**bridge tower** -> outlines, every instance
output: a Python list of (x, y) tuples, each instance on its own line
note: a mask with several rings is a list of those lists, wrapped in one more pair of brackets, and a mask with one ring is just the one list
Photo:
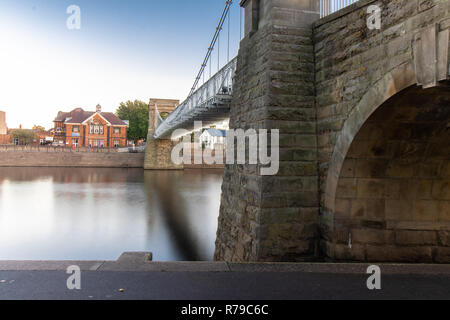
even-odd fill
[(150, 99), (149, 108), (149, 127), (146, 150), (145, 154), (144, 169), (149, 170), (182, 170), (184, 165), (176, 165), (171, 160), (171, 152), (176, 142), (169, 139), (154, 139), (154, 134), (160, 120), (159, 116), (165, 117), (164, 116), (174, 111), (179, 104), (179, 100), (159, 99)]
[(262, 176), (257, 165), (227, 165), (225, 169), (215, 255), (215, 259), (235, 262), (248, 261), (290, 261), (311, 259), (316, 251), (319, 209), (319, 181), (317, 164), (315, 112), (314, 105), (314, 50), (312, 38), (312, 23), (320, 17), (319, 0), (243, 0), (240, 4), (245, 10), (245, 36), (240, 45), (230, 113), (230, 129), (278, 129), (280, 133), (280, 167), (277, 176)]

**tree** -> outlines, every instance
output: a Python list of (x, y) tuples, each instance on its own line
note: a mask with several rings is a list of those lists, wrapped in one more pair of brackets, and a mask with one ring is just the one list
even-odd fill
[(42, 132), (46, 131), (44, 127), (39, 125), (34, 125), (32, 129), (33, 131)]
[(19, 144), (26, 145), (30, 144), (31, 143), (35, 140), (37, 135), (31, 130), (20, 129), (16, 129), (11, 132), (11, 138), (12, 136), (13, 140), (18, 139), (19, 143)]
[(128, 139), (136, 141), (141, 139), (145, 139), (147, 138), (149, 123), (149, 108), (147, 104), (138, 100), (133, 101), (135, 102), (129, 101), (120, 103), (120, 105), (116, 111), (116, 114), (120, 119), (129, 121), (128, 135)]

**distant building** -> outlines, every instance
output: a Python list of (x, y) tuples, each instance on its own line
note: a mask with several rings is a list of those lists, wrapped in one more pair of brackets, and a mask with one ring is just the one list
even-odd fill
[(0, 145), (4, 145), (9, 144), (11, 143), (11, 139), (9, 135), (8, 134), (8, 130), (6, 122), (6, 113), (2, 111), (0, 111)]
[(225, 130), (213, 129), (207, 129), (201, 134), (200, 139), (200, 144), (203, 145), (207, 148), (214, 149), (216, 144), (219, 144), (225, 146), (226, 142), (227, 131)]
[(49, 131), (35, 131), (36, 135), (36, 138), (34, 143), (32, 144), (39, 145), (45, 145), (52, 144), (53, 142), (53, 134), (50, 129)]
[(229, 120), (224, 120), (224, 121), (216, 123), (214, 123), (216, 124), (209, 127), (213, 129), (225, 130), (229, 130)]
[(127, 133), (128, 123), (117, 117), (114, 113), (101, 111), (101, 106), (98, 104), (95, 112), (86, 111), (81, 108), (75, 109), (69, 112), (59, 112), (54, 121), (55, 125), (54, 132), (54, 144), (65, 146), (71, 146), (107, 148), (112, 148), (123, 147), (127, 145)]
[(31, 129), (24, 129), (21, 124), (20, 126), (19, 124), (19, 128), (8, 128), (8, 136), (10, 137), (10, 141), (6, 144), (20, 145), (22, 146), (25, 145), (38, 145), (37, 141), (37, 136), (35, 131)]
[(7, 131), (6, 117), (6, 113), (2, 111), (0, 111), (0, 135), (6, 135), (8, 130)]

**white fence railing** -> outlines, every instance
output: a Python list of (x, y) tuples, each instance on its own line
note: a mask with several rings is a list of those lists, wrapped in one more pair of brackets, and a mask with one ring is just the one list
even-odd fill
[(322, 18), (327, 16), (354, 3), (360, 0), (320, 0), (320, 17)]

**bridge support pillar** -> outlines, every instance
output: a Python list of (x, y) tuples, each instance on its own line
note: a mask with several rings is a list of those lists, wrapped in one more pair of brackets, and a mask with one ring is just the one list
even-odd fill
[(173, 141), (169, 139), (156, 139), (153, 137), (155, 132), (156, 126), (156, 106), (157, 105), (150, 103), (149, 108), (149, 128), (145, 155), (144, 168), (146, 170), (182, 170), (185, 168), (182, 164), (180, 165), (174, 164), (171, 159), (171, 153), (173, 148), (177, 142)]
[(215, 259), (236, 262), (267, 261), (303, 261), (313, 259), (316, 253), (319, 216), (319, 177), (318, 173), (314, 76), (314, 52), (312, 36), (312, 23), (319, 18), (319, 0), (245, 0), (240, 3), (245, 9), (245, 38), (241, 41), (233, 90), (233, 100), (230, 112), (230, 128), (235, 129), (279, 129), (280, 164), (278, 174), (274, 176), (261, 176), (259, 165), (227, 165), (225, 169), (215, 255)]

